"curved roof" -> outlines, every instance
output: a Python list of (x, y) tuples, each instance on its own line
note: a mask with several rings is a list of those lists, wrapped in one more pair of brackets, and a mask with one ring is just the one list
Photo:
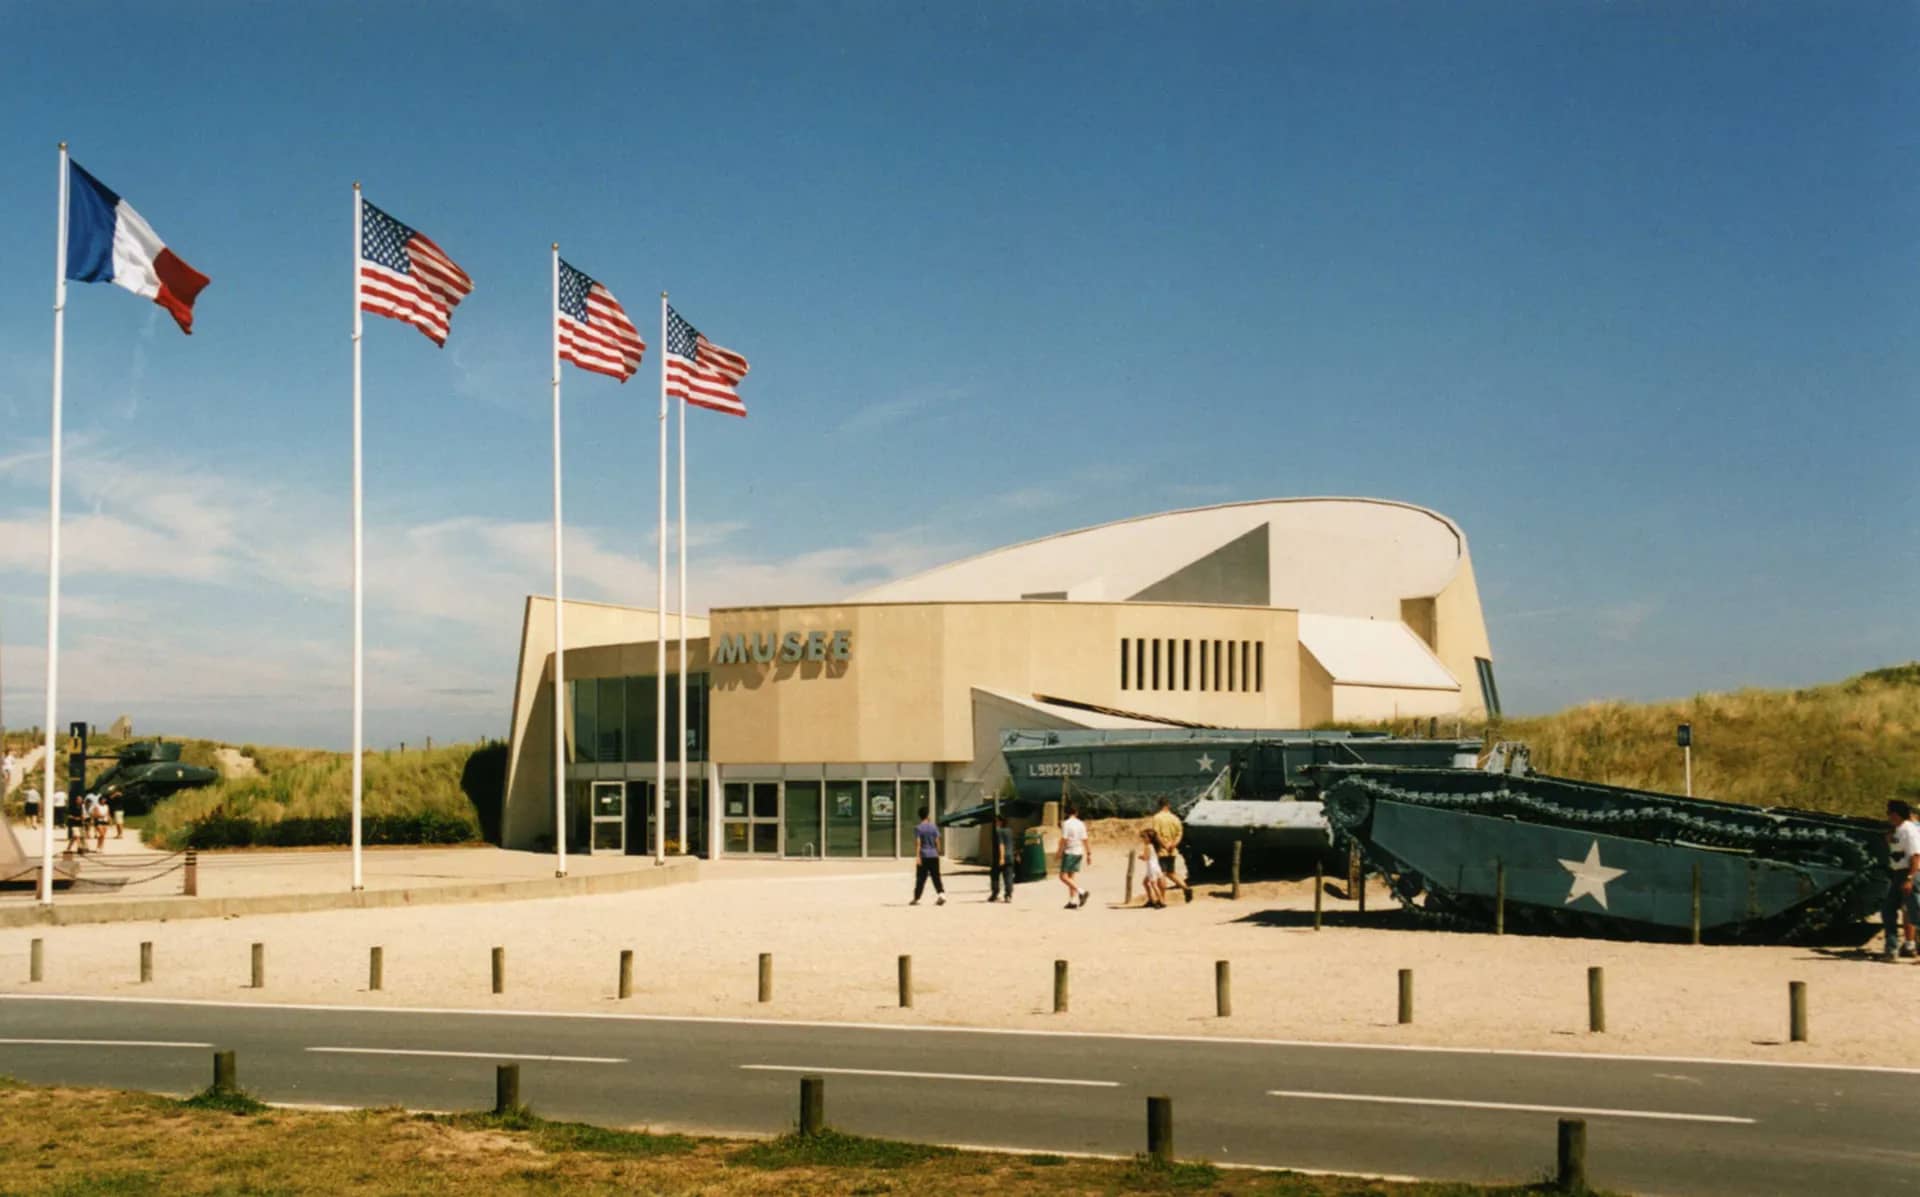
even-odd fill
[(1028, 599), (1184, 602), (1266, 606), (1332, 614), (1400, 619), (1399, 600), (1437, 595), (1458, 571), (1467, 554), (1465, 536), (1453, 521), (1434, 511), (1402, 502), (1361, 498), (1317, 497), (1250, 501), (1166, 512), (1065, 532), (995, 550), (865, 590), (852, 601), (908, 602)]

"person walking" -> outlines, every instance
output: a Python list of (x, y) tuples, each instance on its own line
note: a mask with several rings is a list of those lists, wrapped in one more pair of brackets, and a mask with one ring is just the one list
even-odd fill
[[(1916, 953), (1916, 924), (1920, 924), (1920, 889), (1916, 889), (1916, 880), (1920, 878), (1920, 824), (1914, 823), (1911, 805), (1902, 799), (1891, 799), (1886, 804), (1889, 853), (1888, 892), (1882, 908), (1884, 935), (1883, 960), (1892, 961), (1896, 958), (1896, 945), (1898, 941), (1898, 957), (1913, 957)], [(1903, 939), (1899, 928), (1903, 911), (1906, 919)]]
[(997, 900), (1011, 904), (1015, 879), (1015, 853), (1013, 836), (1005, 814), (995, 815), (992, 832), (990, 902)]
[(1143, 864), (1143, 891), (1146, 907), (1150, 909), (1164, 908), (1165, 886), (1165, 874), (1160, 864), (1162, 846), (1155, 831), (1150, 827), (1141, 830), (1139, 857)]
[(1066, 818), (1061, 825), (1060, 855), (1058, 868), (1060, 879), (1069, 891), (1068, 909), (1083, 908), (1089, 897), (1089, 891), (1078, 884), (1078, 875), (1083, 867), (1091, 867), (1090, 841), (1086, 825), (1079, 816), (1078, 807), (1068, 806)]
[(31, 828), (38, 829), (40, 825), (41, 808), (41, 796), (36, 787), (30, 785), (25, 789), (23, 798), (26, 815)]
[(111, 820), (111, 815), (107, 799), (97, 793), (88, 795), (91, 812), (91, 822), (95, 838), (95, 850), (104, 854), (104, 845)]
[(919, 810), (920, 821), (915, 830), (917, 853), (914, 893), (910, 906), (920, 903), (926, 883), (931, 879), (936, 895), (936, 905), (944, 905), (946, 900), (940, 874), (941, 840), (939, 829), (932, 819), (928, 808), (922, 806)]
[(1150, 825), (1158, 841), (1158, 863), (1162, 878), (1162, 893), (1168, 884), (1183, 891), (1185, 903), (1192, 903), (1194, 895), (1191, 885), (1177, 876), (1176, 866), (1179, 862), (1178, 848), (1183, 838), (1184, 828), (1182, 821), (1170, 808), (1170, 801), (1162, 796)]

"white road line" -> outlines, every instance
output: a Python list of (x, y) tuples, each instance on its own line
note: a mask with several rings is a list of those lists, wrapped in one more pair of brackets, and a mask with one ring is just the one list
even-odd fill
[(213, 1047), (213, 1043), (173, 1041), (72, 1039), (49, 1038), (0, 1038), (0, 1045), (67, 1046), (132, 1047), (199, 1049), (209, 1049)]
[(743, 1064), (738, 1067), (743, 1070), (846, 1075), (1015, 1084), (1114, 1088), (1121, 1086), (1119, 1082), (1081, 1079), (925, 1072), (826, 1067), (810, 1067), (758, 1064)]
[(1267, 1096), (1297, 1099), (1426, 1106), (1520, 1112), (1534, 1112), (1592, 1116), (1725, 1124), (1753, 1125), (1756, 1119), (1723, 1115), (1511, 1103), (1311, 1091), (1269, 1090)]
[(1920, 1067), (1603, 1052), (1335, 1041), (1201, 1035), (1179, 1035), (948, 1025), (918, 1025), (838, 1021), (655, 1014), (347, 1004), (290, 1003), (104, 995), (0, 993), (0, 1001), (83, 1002), (232, 1009), (292, 1010), (322, 1012), (559, 1019), (842, 1030), (904, 1034), (949, 1034), (1323, 1049), (1332, 1050), (1558, 1059), (1604, 1063), (1653, 1063), (1871, 1073), (1920, 1076)]
[(601, 1064), (622, 1064), (630, 1062), (625, 1058), (481, 1052), (414, 1049), (397, 1049), (337, 1046), (309, 1046), (303, 1050), (312, 1053), (381, 1055), (424, 1057), (434, 1057)]

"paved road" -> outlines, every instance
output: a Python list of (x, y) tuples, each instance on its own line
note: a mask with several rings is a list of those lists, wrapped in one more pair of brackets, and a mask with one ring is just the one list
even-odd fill
[(270, 1101), (466, 1110), (490, 1105), (494, 1064), (521, 1058), (523, 1099), (549, 1117), (670, 1129), (764, 1133), (792, 1126), (800, 1071), (826, 1072), (829, 1121), (847, 1131), (903, 1138), (1038, 1150), (1130, 1153), (1143, 1149), (1145, 1095), (1173, 1096), (1179, 1154), (1222, 1162), (1472, 1180), (1533, 1180), (1551, 1168), (1557, 1114), (1586, 1111), (1594, 1181), (1644, 1194), (1920, 1193), (1920, 1160), (1910, 1118), (1920, 1072), (1093, 1035), (921, 1030), (831, 1024), (174, 1002), (0, 995), (0, 1073), (24, 1079), (184, 1093), (205, 1086), (213, 1046), (236, 1049), (242, 1086)]

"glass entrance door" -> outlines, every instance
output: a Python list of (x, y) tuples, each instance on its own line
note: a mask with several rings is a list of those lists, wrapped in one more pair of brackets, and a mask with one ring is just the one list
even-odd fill
[(843, 780), (829, 779), (826, 784), (826, 835), (827, 855), (834, 857), (860, 857), (863, 853), (863, 818), (862, 783), (857, 780)]
[(897, 805), (894, 782), (888, 781), (867, 781), (866, 789), (867, 855), (881, 857), (896, 855), (896, 829), (900, 814)]
[(789, 857), (818, 857), (824, 854), (822, 847), (821, 786), (818, 782), (789, 781), (785, 783), (784, 806), (785, 855)]
[(779, 852), (779, 782), (726, 782), (723, 787), (723, 852), (727, 855), (773, 855)]
[(626, 846), (634, 854), (651, 854), (653, 850), (651, 837), (653, 790), (652, 783), (643, 780), (625, 782), (627, 794)]
[(594, 781), (591, 787), (591, 823), (590, 852), (621, 853), (625, 851), (625, 820), (626, 784), (616, 781)]

